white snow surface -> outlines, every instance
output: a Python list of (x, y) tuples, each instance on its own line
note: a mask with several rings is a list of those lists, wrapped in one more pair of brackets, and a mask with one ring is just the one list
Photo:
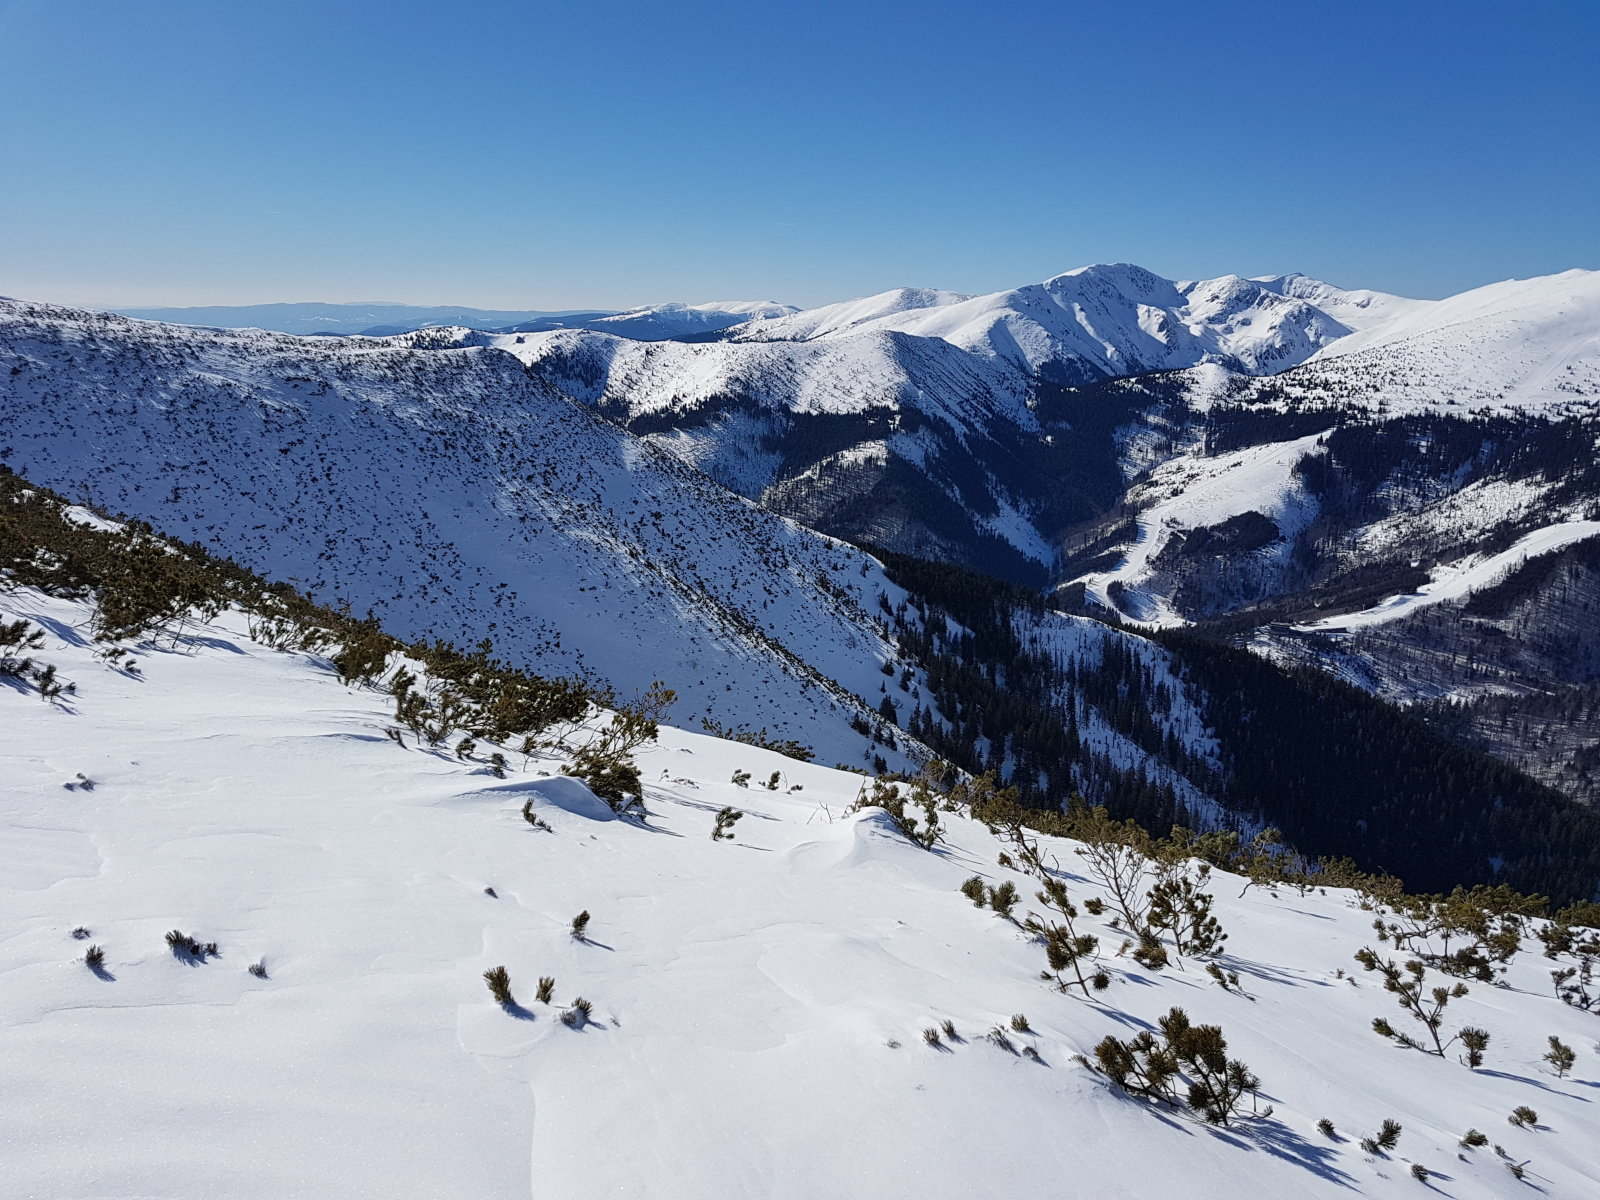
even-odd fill
[[(1165, 462), (1129, 493), (1130, 502), (1144, 506), (1137, 516), (1137, 539), (1114, 569), (1081, 577), (1089, 595), (1113, 611), (1120, 611), (1140, 625), (1169, 628), (1186, 622), (1151, 580), (1151, 562), (1177, 533), (1210, 526), (1253, 510), (1271, 518), (1288, 538), (1315, 514), (1315, 504), (1296, 479), (1295, 466), (1309, 454), (1316, 453), (1325, 435), (1320, 433), (1284, 442), (1263, 444), (1215, 456), (1183, 456)], [(1126, 589), (1120, 606), (1111, 600), (1107, 588), (1116, 580)]]
[(1560, 274), (1494, 284), (1406, 311), (1327, 345), (1307, 363), (1281, 380), (1291, 395), (1335, 386), (1345, 403), (1363, 405), (1391, 414), (1439, 408), (1501, 412), (1518, 411), (1558, 415), (1568, 412), (1592, 412), (1600, 395), (1600, 270), (1572, 270)]
[[(53, 633), (42, 654), (80, 687), (66, 707), (0, 687), (0, 1128), (6, 1196), (262, 1200), (426, 1197), (430, 1200), (769, 1197), (773, 1200), (1181, 1195), (1213, 1200), (1446, 1195), (1462, 1200), (1502, 1200), (1530, 1184), (1551, 1200), (1586, 1200), (1600, 1192), (1594, 1018), (1551, 997), (1546, 961), (1525, 948), (1501, 988), (1475, 984), (1446, 1017), (1492, 1033), (1484, 1070), (1398, 1048), (1369, 1031), (1372, 1017), (1404, 1015), (1351, 955), (1371, 939), (1371, 916), (1344, 893), (1297, 895), (1216, 879), (1216, 913), (1231, 936), (1220, 966), (1238, 972), (1246, 995), (1224, 992), (1193, 962), (1155, 975), (1114, 954), (1121, 933), (1085, 915), (1115, 982), (1092, 1002), (1059, 994), (1038, 979), (1044, 955), (1020, 930), (957, 893), (966, 876), (1015, 881), (1031, 909), (1032, 882), (994, 864), (1002, 846), (971, 820), (948, 814), (949, 843), (931, 854), (902, 841), (878, 809), (845, 815), (861, 778), (672, 728), (644, 755), (648, 823), (615, 820), (549, 758), (497, 780), (480, 765), (392, 744), (385, 695), (342, 687), (324, 661), (259, 647), (231, 614), (179, 647), (140, 652), (143, 679), (107, 669), (77, 632), (89, 616), (83, 606), (19, 591), (0, 596), (0, 615), (44, 622)], [(1224, 1030), (1230, 1052), (1258, 1073), (1273, 1115), (1220, 1129), (1122, 1096), (1076, 1059), (1108, 1034), (1128, 1038), (1175, 1005)], [(1037, 1063), (983, 1040), (1014, 1013), (1026, 1013)], [(1042, 840), (1079, 901), (1094, 892), (1070, 843)], [(162, 935), (175, 928), (219, 945), (220, 956), (196, 963), (172, 955)], [(1557, 1080), (1540, 1060), (1552, 1033), (1579, 1049), (1574, 1077)], [(1482, 1129), (1528, 1172), (1518, 1185), (1492, 1150), (1457, 1147), (1468, 1127)], [(1367, 1155), (1357, 1145), (1387, 1117), (1404, 1127), (1394, 1152)], [(731, 843), (710, 840), (713, 813), (724, 804), (746, 811)], [(506, 966), (518, 1007), (497, 1007), (480, 975)], [(733, 770), (781, 774), (779, 792), (731, 785)], [(577, 995), (593, 1002), (593, 1022), (569, 1029), (557, 1017)], [(947, 1018), (962, 1039), (934, 1050), (920, 1031)], [(1525, 1103), (1539, 1112), (1536, 1130), (1507, 1126), (1506, 1114)], [(533, 998), (539, 975), (556, 978), (553, 1006)], [(585, 943), (567, 932), (580, 909), (593, 914)], [(105, 948), (103, 974), (80, 961), (89, 943)], [(554, 830), (540, 833), (520, 818), (526, 801)], [(1408, 1177), (1411, 1162), (1437, 1172), (1426, 1186)]]
[(1346, 632), (1388, 623), (1410, 615), (1420, 609), (1446, 601), (1462, 599), (1499, 581), (1528, 560), (1600, 534), (1600, 521), (1582, 520), (1557, 523), (1531, 532), (1520, 538), (1508, 549), (1492, 555), (1472, 555), (1462, 560), (1435, 568), (1429, 581), (1414, 592), (1390, 597), (1367, 609), (1294, 627), (1307, 632)]
[[(1035, 285), (979, 296), (927, 290), (901, 289), (737, 328), (729, 335), (743, 341), (816, 340), (875, 331), (894, 331), (937, 338), (1029, 374), (1054, 368), (1084, 378), (1102, 378), (1191, 366), (1223, 358), (1253, 372), (1276, 371), (1304, 360), (1321, 347), (1349, 332), (1333, 315), (1291, 291), (1232, 275), (1204, 281), (1171, 281), (1131, 264), (1101, 264), (1072, 270)], [(1319, 284), (1330, 294), (1349, 295)]]
[(428, 331), (393, 340), (329, 339), (168, 326), (50, 306), (0, 300), (0, 451), (32, 481), (196, 542), (321, 599), (376, 613), (396, 636), (474, 644), (487, 635), (501, 655), (546, 675), (582, 674), (630, 694), (667, 679), (683, 698), (685, 722), (702, 715), (811, 744), (826, 761), (862, 762), (866, 743), (848, 724), (883, 686), (878, 664), (899, 657), (869, 614), (882, 594), (901, 597), (869, 556), (750, 504), (528, 376), (510, 356), (490, 348), (416, 351), (431, 335), (450, 343), (458, 331)]

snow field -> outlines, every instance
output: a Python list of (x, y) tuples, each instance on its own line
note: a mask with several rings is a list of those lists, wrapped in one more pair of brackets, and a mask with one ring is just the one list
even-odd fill
[[(1059, 995), (1038, 979), (1044, 956), (1019, 930), (956, 892), (968, 875), (1015, 880), (1029, 909), (1032, 882), (994, 865), (1002, 846), (977, 823), (946, 813), (950, 843), (929, 854), (898, 838), (879, 809), (846, 816), (861, 777), (676, 729), (640, 757), (651, 815), (646, 825), (613, 819), (548, 757), (498, 780), (481, 765), (388, 741), (386, 696), (342, 687), (323, 661), (255, 646), (231, 613), (180, 648), (141, 651), (142, 679), (107, 670), (80, 639), (86, 608), (22, 591), (0, 597), (0, 614), (37, 621), (53, 633), (41, 656), (79, 686), (61, 708), (9, 687), (0, 695), (0, 949), (0, 1128), (6, 1197), (809, 1197), (1147, 1195), (1256, 1198), (1418, 1195), (1409, 1161), (1438, 1172), (1429, 1186), (1464, 1200), (1520, 1194), (1490, 1150), (1456, 1153), (1469, 1125), (1505, 1146), (1547, 1197), (1595, 1195), (1597, 1020), (1550, 997), (1546, 961), (1525, 949), (1501, 989), (1479, 984), (1448, 1010), (1449, 1025), (1482, 1024), (1495, 1037), (1482, 1071), (1396, 1048), (1367, 1029), (1372, 1016), (1405, 1017), (1350, 957), (1372, 935), (1347, 894), (1274, 893), (1219, 876), (1216, 903), (1246, 995), (1223, 992), (1194, 963), (1153, 975), (1117, 956), (1118, 932), (1090, 918), (1116, 982), (1095, 1002)], [(1231, 1051), (1259, 1074), (1274, 1117), (1221, 1130), (1123, 1097), (1073, 1059), (1109, 1033), (1128, 1038), (1174, 1005), (1224, 1028)], [(981, 1035), (1025, 1012), (1042, 1065), (999, 1049)], [(221, 956), (198, 964), (173, 956), (161, 936), (172, 927), (220, 944)], [(1574, 1077), (1557, 1081), (1538, 1061), (1552, 1032), (1580, 1051)], [(1391, 1116), (1406, 1129), (1392, 1157), (1365, 1156), (1355, 1143)], [(1079, 900), (1094, 893), (1070, 844), (1043, 839)], [(506, 965), (520, 1010), (495, 1006), (480, 973)], [(727, 803), (747, 811), (731, 843), (710, 840), (713, 813)], [(569, 1029), (557, 1012), (579, 994), (594, 1003), (593, 1024)], [(79, 924), (107, 951), (104, 978), (83, 966)], [(948, 1017), (965, 1040), (935, 1051), (919, 1033)], [(1519, 1103), (1539, 1110), (1539, 1130), (1512, 1129), (1504, 1118)], [(554, 1008), (532, 998), (539, 975), (556, 977)], [(569, 936), (573, 915), (592, 912), (586, 943)], [(528, 800), (553, 831), (535, 831), (519, 815)], [(1313, 1128), (1326, 1115), (1342, 1133), (1330, 1143)], [(756, 787), (775, 769), (794, 792)]]

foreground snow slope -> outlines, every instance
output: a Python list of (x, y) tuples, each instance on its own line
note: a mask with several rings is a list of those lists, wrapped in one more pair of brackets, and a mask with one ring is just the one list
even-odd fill
[[(1015, 928), (956, 892), (967, 875), (1030, 882), (994, 866), (1000, 846), (976, 823), (950, 815), (951, 844), (928, 854), (891, 833), (880, 810), (845, 815), (861, 778), (672, 729), (643, 758), (651, 818), (645, 826), (616, 821), (549, 759), (500, 781), (482, 767), (387, 741), (385, 696), (342, 688), (324, 662), (253, 645), (231, 615), (179, 648), (140, 652), (143, 679), (109, 671), (80, 639), (85, 607), (18, 592), (0, 597), (0, 616), (40, 621), (53, 632), (41, 655), (80, 687), (65, 708), (0, 687), (0, 1027), (0, 1128), (6, 1197), (762, 1197), (1185, 1196), (1243, 1198), (1422, 1195), (1408, 1162), (1436, 1171), (1427, 1188), (1465, 1200), (1521, 1194), (1492, 1150), (1457, 1151), (1469, 1125), (1504, 1145), (1542, 1196), (1579, 1200), (1598, 1191), (1595, 1018), (1548, 997), (1547, 962), (1524, 950), (1503, 989), (1477, 984), (1447, 1014), (1494, 1035), (1484, 1070), (1395, 1048), (1368, 1031), (1372, 1016), (1404, 1017), (1350, 957), (1372, 935), (1347, 895), (1214, 889), (1245, 996), (1218, 989), (1196, 964), (1152, 975), (1120, 956), (1104, 960), (1116, 981), (1095, 1003), (1061, 996), (1038, 980), (1043, 954)], [(1108, 1034), (1131, 1036), (1174, 1005), (1224, 1028), (1231, 1052), (1255, 1069), (1274, 1115), (1218, 1130), (1123, 1097), (1074, 1059)], [(981, 1035), (1024, 1012), (1040, 1063), (1000, 1049)], [(197, 964), (172, 956), (162, 938), (173, 927), (219, 945), (220, 956)], [(1551, 1033), (1579, 1049), (1574, 1077), (1556, 1080), (1538, 1060)], [(1392, 1156), (1366, 1155), (1356, 1143), (1388, 1116), (1405, 1128)], [(1070, 844), (1045, 840), (1079, 900), (1092, 893)], [(492, 1004), (480, 973), (505, 964), (521, 1009)], [(712, 813), (726, 803), (748, 811), (731, 843), (711, 841)], [(942, 1051), (923, 1044), (919, 1031), (949, 1018), (963, 1038)], [(568, 1029), (557, 1012), (578, 995), (593, 1001), (593, 1024)], [(779, 792), (732, 786), (732, 771), (781, 772)], [(107, 952), (102, 975), (82, 965), (81, 924)], [(1517, 1104), (1538, 1110), (1537, 1130), (1506, 1125)], [(554, 975), (556, 1007), (533, 999), (538, 976)], [(567, 933), (580, 909), (592, 913), (588, 943)], [(528, 800), (553, 829), (535, 832), (519, 816)], [(1337, 1142), (1315, 1131), (1322, 1116), (1339, 1127)], [(1109, 954), (1119, 935), (1091, 920)]]

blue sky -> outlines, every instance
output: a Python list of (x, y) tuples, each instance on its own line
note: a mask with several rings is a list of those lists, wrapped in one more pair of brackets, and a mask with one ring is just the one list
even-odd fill
[(856, 3), (545, 3), (540, 0), (0, 0), (0, 293), (103, 306), (374, 299), (515, 308), (619, 307), (666, 300), (769, 298), (807, 305), (907, 284), (980, 292), (1029, 282), (1090, 261), (1133, 261), (1172, 278), (1301, 270), (1340, 283), (1432, 297), (1498, 279), (1600, 264), (1600, 1), (1544, 0), (1521, 6), (1465, 0), (1259, 0)]

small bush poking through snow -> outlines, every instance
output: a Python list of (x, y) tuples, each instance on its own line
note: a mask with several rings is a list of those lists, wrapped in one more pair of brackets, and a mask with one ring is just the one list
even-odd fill
[(248, 973), (257, 978), (262, 979), (267, 978), (267, 971), (263, 960), (259, 960), (248, 967)]
[(1010, 1039), (1004, 1027), (996, 1024), (987, 1035), (987, 1039), (997, 1047), (1011, 1053), (1016, 1053), (1015, 1045)]
[(85, 953), (84, 962), (92, 971), (102, 969), (105, 957), (103, 949), (98, 945), (91, 945)]
[(945, 1038), (952, 1041), (957, 1040), (957, 1032), (952, 1020), (947, 1019), (941, 1023), (940, 1028)]
[(1322, 1118), (1317, 1123), (1317, 1129), (1324, 1136), (1330, 1139), (1336, 1139), (1337, 1136), (1335, 1127), (1332, 1121), (1327, 1118)]
[(74, 939), (81, 940), (85, 940), (91, 936), (89, 928), (80, 926), (71, 930), (71, 935)]
[(592, 1003), (580, 996), (575, 998), (569, 1007), (562, 1015), (561, 1019), (564, 1024), (572, 1028), (579, 1028), (590, 1020), (592, 1012)]
[(1430, 1174), (1429, 1170), (1420, 1163), (1414, 1163), (1411, 1168), (1410, 1172), (1413, 1177), (1420, 1181), (1425, 1181), (1429, 1178)]
[(494, 1000), (500, 1005), (508, 1007), (514, 1004), (514, 998), (511, 990), (508, 971), (502, 964), (485, 971), (483, 976)]
[(990, 889), (988, 896), (989, 907), (998, 914), (1008, 919), (1012, 918), (1012, 911), (1019, 897), (1018, 891), (1013, 883), (1009, 881), (1005, 881), (998, 887)]
[(960, 888), (961, 893), (971, 900), (975, 907), (983, 908), (987, 898), (987, 889), (981, 877), (974, 875), (965, 881)]
[(174, 954), (181, 957), (185, 956), (201, 960), (211, 956), (221, 956), (216, 942), (203, 943), (177, 929), (166, 932), (165, 941)]
[(1460, 1146), (1467, 1148), (1474, 1148), (1483, 1146), (1488, 1143), (1487, 1136), (1474, 1128), (1469, 1128), (1460, 1140)]
[(552, 998), (555, 981), (554, 977), (543, 976), (539, 979), (535, 997), (541, 1003), (549, 1004)]
[(533, 812), (533, 804), (531, 800), (525, 802), (522, 811), (523, 818), (534, 830), (551, 831), (551, 826)]
[(1257, 1092), (1261, 1081), (1240, 1061), (1226, 1057), (1226, 1041), (1219, 1026), (1193, 1025), (1182, 1008), (1174, 1008), (1159, 1020), (1161, 1039), (1146, 1029), (1127, 1042), (1108, 1035), (1095, 1049), (1096, 1064), (1125, 1092), (1176, 1106), (1180, 1101), (1179, 1080), (1186, 1075), (1188, 1081), (1186, 1103), (1211, 1123), (1225, 1125), (1239, 1112), (1244, 1097)]
[(940, 1030), (936, 1027), (931, 1026), (923, 1030), (922, 1035), (924, 1042), (930, 1046), (935, 1047), (939, 1047), (943, 1044), (941, 1039)]
[(1562, 1042), (1552, 1034), (1548, 1038), (1549, 1050), (1542, 1058), (1552, 1067), (1558, 1078), (1565, 1077), (1575, 1064), (1575, 1052), (1571, 1046)]
[(1014, 1031), (1025, 1034), (1031, 1034), (1033, 1031), (1030, 1026), (1027, 1017), (1023, 1014), (1019, 1013), (1013, 1015), (1010, 1020), (1010, 1028)]
[(731, 806), (725, 806), (717, 813), (713, 830), (711, 836), (713, 840), (731, 840), (733, 836), (733, 825), (745, 814), (741, 811), (735, 809)]
[(1532, 1127), (1537, 1125), (1538, 1115), (1536, 1111), (1527, 1106), (1517, 1106), (1508, 1118), (1509, 1123), (1521, 1127)]
[(589, 911), (585, 910), (572, 919), (570, 928), (571, 936), (576, 940), (582, 941), (586, 939), (586, 932), (591, 918)]
[(1396, 1121), (1391, 1118), (1387, 1118), (1383, 1121), (1378, 1133), (1374, 1139), (1379, 1147), (1386, 1151), (1390, 1151), (1396, 1148), (1402, 1131), (1402, 1126)]

